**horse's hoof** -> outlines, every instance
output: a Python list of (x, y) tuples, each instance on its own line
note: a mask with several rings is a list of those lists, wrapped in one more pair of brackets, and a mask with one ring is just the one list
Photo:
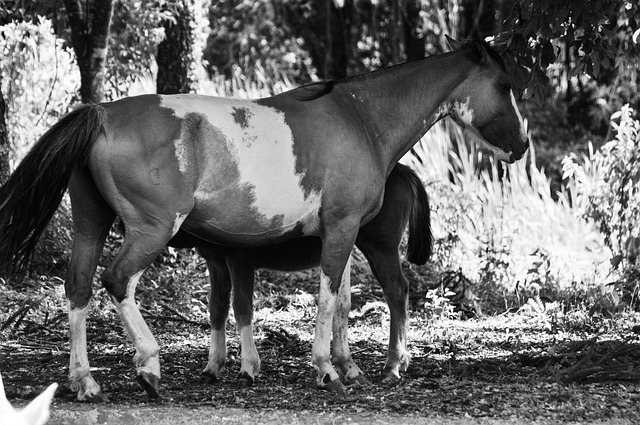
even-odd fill
[(109, 401), (107, 397), (101, 392), (91, 395), (86, 395), (83, 397), (81, 399), (79, 395), (77, 399), (77, 400), (83, 403), (105, 403)]
[(324, 379), (322, 385), (319, 385), (319, 388), (328, 391), (332, 393), (344, 393), (346, 392), (346, 388), (342, 382), (338, 379), (333, 379), (335, 380), (330, 380), (326, 383)]
[(250, 376), (247, 372), (243, 371), (244, 372), (240, 372), (237, 378), (238, 383), (241, 388), (245, 388), (253, 386), (254, 382), (254, 378)]
[(344, 380), (344, 384), (348, 386), (361, 386), (368, 385), (369, 383), (365, 376), (364, 377), (363, 373), (352, 378), (349, 378), (345, 376)]
[(401, 380), (401, 378), (391, 373), (382, 376), (381, 383), (384, 385), (389, 386), (393, 386), (398, 384)]
[(219, 382), (219, 379), (214, 373), (206, 371), (201, 372), (201, 382), (205, 384), (215, 384)]
[(146, 372), (141, 372), (137, 375), (136, 379), (138, 383), (147, 393), (149, 397), (155, 399), (160, 398), (159, 389), (159, 378), (156, 376)]

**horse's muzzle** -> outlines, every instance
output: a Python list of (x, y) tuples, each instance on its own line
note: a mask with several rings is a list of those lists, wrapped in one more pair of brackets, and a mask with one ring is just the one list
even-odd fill
[(529, 147), (530, 142), (528, 138), (519, 146), (518, 145), (518, 149), (514, 149), (513, 146), (511, 150), (512, 154), (512, 158), (514, 162), (521, 159), (525, 154)]

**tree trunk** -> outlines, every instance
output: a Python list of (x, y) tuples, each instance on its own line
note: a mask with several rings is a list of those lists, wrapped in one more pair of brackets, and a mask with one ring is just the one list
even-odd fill
[(108, 49), (109, 29), (113, 8), (112, 0), (96, 0), (85, 2), (78, 0), (63, 0), (69, 17), (72, 42), (77, 58), (81, 76), (81, 87), (80, 92), (83, 103), (97, 103), (101, 101), (104, 95), (104, 81), (105, 75), (104, 71)]
[(402, 21), (403, 23), (404, 37), (406, 48), (406, 56), (408, 60), (414, 60), (422, 58), (425, 56), (425, 41), (423, 36), (419, 35), (417, 31), (420, 20), (420, 14), (422, 3), (420, 0), (408, 0), (405, 4), (405, 8)]
[(349, 65), (349, 53), (350, 49), (348, 24), (345, 19), (345, 15), (342, 9), (351, 6), (346, 4), (348, 2), (352, 3), (354, 0), (345, 0), (341, 9), (337, 7), (335, 1), (329, 0), (327, 15), (328, 22), (327, 27), (327, 44), (331, 45), (330, 51), (332, 56), (327, 58), (329, 63), (324, 65), (326, 72), (324, 78), (335, 79), (347, 78)]
[(165, 19), (162, 23), (165, 30), (165, 38), (158, 47), (157, 57), (158, 71), (156, 86), (158, 94), (165, 94), (188, 93), (193, 90), (193, 82), (190, 76), (190, 69), (193, 64), (193, 35), (191, 26), (192, 16), (189, 0), (175, 0), (167, 3), (167, 7), (171, 10), (174, 20)]
[[(0, 89), (0, 185), (4, 184), (10, 175), (10, 166), (9, 159), (10, 149), (6, 125), (6, 106), (3, 93)], [(2, 81), (1, 74), (0, 76), (0, 88)]]

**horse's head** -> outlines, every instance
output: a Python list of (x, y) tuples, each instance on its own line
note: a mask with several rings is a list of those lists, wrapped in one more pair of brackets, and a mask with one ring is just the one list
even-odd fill
[(449, 38), (450, 45), (456, 50), (470, 48), (467, 58), (460, 66), (469, 67), (468, 76), (463, 83), (458, 86), (451, 97), (451, 116), (460, 125), (480, 139), (496, 158), (511, 163), (523, 157), (529, 145), (529, 141), (524, 123), (517, 106), (509, 78), (501, 58), (486, 43), (474, 41), (467, 45), (463, 45)]

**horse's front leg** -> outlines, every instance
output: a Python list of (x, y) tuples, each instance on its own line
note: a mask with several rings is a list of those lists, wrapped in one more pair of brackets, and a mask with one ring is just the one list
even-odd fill
[(343, 281), (342, 277), (349, 259), (357, 235), (359, 222), (348, 222), (343, 221), (330, 227), (325, 226), (322, 237), (321, 274), (314, 342), (312, 349), (312, 363), (317, 372), (317, 383), (318, 387), (332, 391), (344, 391), (345, 388), (331, 362), (330, 347), (332, 330), (335, 312), (339, 294)]
[(351, 257), (349, 257), (342, 276), (341, 286), (337, 296), (336, 309), (334, 314), (333, 327), (332, 363), (337, 369), (343, 383), (347, 385), (356, 384), (363, 384), (367, 382), (363, 372), (355, 363), (352, 358), (348, 341), (348, 318), (351, 308), (350, 283), (350, 271)]

